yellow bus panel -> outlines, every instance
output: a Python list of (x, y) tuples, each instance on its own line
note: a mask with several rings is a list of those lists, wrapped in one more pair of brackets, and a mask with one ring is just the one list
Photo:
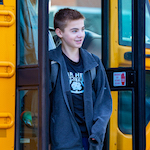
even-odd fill
[(0, 149), (5, 150), (14, 150), (15, 127), (15, 104), (16, 74), (16, 1), (14, 0), (3, 0), (3, 4), (0, 5)]

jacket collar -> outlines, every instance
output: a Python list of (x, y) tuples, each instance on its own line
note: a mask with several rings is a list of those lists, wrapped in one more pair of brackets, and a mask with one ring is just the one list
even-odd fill
[(98, 66), (98, 64), (92, 55), (92, 54), (87, 51), (87, 50), (80, 48), (80, 53), (83, 60), (84, 72), (91, 70), (93, 68)]
[[(93, 68), (97, 66), (98, 66), (98, 64), (95, 60), (91, 53), (90, 54), (87, 50), (80, 48), (80, 53), (83, 60), (84, 72), (85, 72), (92, 69)], [(64, 63), (64, 61), (63, 63), (64, 59), (62, 55), (61, 43), (56, 49), (52, 50), (51, 50), (53, 54), (53, 55), (50, 54), (49, 56), (50, 60), (53, 60), (59, 63), (60, 65)]]

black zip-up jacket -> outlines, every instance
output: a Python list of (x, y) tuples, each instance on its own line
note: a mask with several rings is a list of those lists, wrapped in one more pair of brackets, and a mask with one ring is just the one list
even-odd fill
[[(90, 150), (102, 150), (103, 144), (106, 128), (112, 111), (112, 102), (110, 90), (105, 71), (103, 66), (100, 60), (97, 56), (91, 54), (85, 50), (81, 48), (80, 51), (83, 62), (84, 69), (83, 73), (84, 81), (84, 106), (85, 120), (89, 136)], [(59, 67), (57, 79), (54, 88), (52, 88), (51, 81), (48, 82), (50, 83), (49, 88), (51, 105), (50, 126), (50, 132), (51, 150), (83, 150), (82, 141), (82, 137), (80, 129), (75, 119), (74, 114), (72, 110), (73, 107), (70, 102), (72, 99), (70, 89), (69, 80), (67, 72), (67, 68), (64, 59), (62, 55), (61, 45), (53, 50), (49, 50), (49, 68), (52, 61), (56, 61)], [(91, 76), (90, 70), (96, 66), (96, 76), (93, 82)], [(91, 138), (95, 138), (96, 142), (92, 142)]]

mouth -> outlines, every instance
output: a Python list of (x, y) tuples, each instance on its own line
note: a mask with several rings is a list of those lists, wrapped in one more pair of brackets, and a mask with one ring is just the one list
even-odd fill
[(84, 41), (81, 39), (77, 40), (74, 41), (78, 44), (80, 44)]

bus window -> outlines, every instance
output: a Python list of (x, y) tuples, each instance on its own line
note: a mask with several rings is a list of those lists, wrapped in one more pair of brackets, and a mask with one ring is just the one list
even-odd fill
[(122, 133), (123, 132), (125, 134), (132, 134), (132, 91), (119, 91), (118, 98), (119, 96), (118, 107), (118, 126)]
[[(33, 65), (38, 64), (38, 8), (38, 1), (36, 0), (20, 0), (20, 13), (19, 18), (20, 16), (19, 31), (19, 48), (17, 64), (18, 66), (27, 65)], [(19, 134), (20, 139), (19, 146), (20, 146), (19, 150), (31, 149), (38, 150), (38, 94), (39, 94), (37, 89), (33, 89), (21, 90), (18, 93), (19, 97), (18, 102), (20, 105), (19, 111), (20, 121), (19, 120), (20, 130)]]
[[(119, 37), (117, 37), (116, 36), (115, 41), (118, 41), (118, 45), (114, 45), (112, 48), (115, 54), (115, 56), (111, 56), (112, 58), (111, 66), (114, 67), (131, 67), (132, 65), (132, 61), (131, 63), (132, 57), (132, 48), (131, 50), (132, 42), (132, 1), (130, 0), (119, 0), (118, 3), (118, 23), (119, 29), (117, 29), (117, 26), (115, 27), (116, 33), (118, 32)], [(145, 15), (145, 36), (146, 50), (146, 54), (149, 54), (150, 42), (150, 30), (149, 26), (150, 22), (150, 13), (149, 8), (150, 10), (150, 5), (148, 0), (146, 0)], [(149, 67), (149, 63), (150, 63), (148, 59), (146, 59), (146, 67)], [(114, 37), (117, 35), (113, 35)], [(112, 36), (112, 40), (114, 40), (113, 38)]]
[(150, 119), (150, 71), (146, 71), (146, 82), (145, 86), (146, 94), (146, 108), (145, 106), (146, 110), (146, 125), (149, 123)]
[(20, 98), (20, 150), (23, 150), (28, 149), (28, 150), (32, 149), (37, 150), (38, 144), (38, 90), (22, 90), (19, 92)]
[(20, 62), (20, 65), (24, 65), (37, 64), (38, 62), (38, 14), (37, 5), (38, 7), (37, 1), (33, 0), (21, 0), (20, 3), (20, 50), (19, 59), (21, 59), (17, 62)]
[(131, 0), (120, 0), (119, 3), (119, 13), (118, 11), (119, 17), (119, 44), (122, 45), (130, 45), (131, 47), (132, 33), (132, 9)]
[(146, 0), (146, 5), (145, 9), (146, 13), (145, 16), (146, 14), (145, 18), (146, 16), (146, 24), (145, 35), (146, 37), (145, 38), (146, 48), (150, 48), (150, 26), (149, 28), (150, 22), (150, 4), (149, 0)]
[[(122, 45), (127, 46), (131, 46), (132, 38), (132, 7), (131, 2), (132, 4), (131, 0), (119, 0), (119, 13), (118, 11), (119, 17), (119, 44)], [(148, 0), (146, 0), (145, 15), (145, 38), (146, 48), (150, 48), (150, 30), (149, 26), (150, 22), (150, 5)]]
[(85, 2), (78, 1), (80, 0), (75, 0), (71, 1), (67, 0), (65, 2), (65, 7), (63, 1), (56, 0), (52, 0), (50, 1), (49, 14), (49, 28), (54, 39), (56, 45), (57, 47), (60, 43), (60, 41), (54, 32), (53, 25), (53, 18), (55, 14), (58, 10), (62, 8), (67, 7), (78, 10), (80, 12), (84, 15), (86, 19), (85, 20), (85, 40), (82, 47), (95, 54), (101, 58), (101, 0), (97, 1), (97, 0), (90, 1), (86, 0), (83, 1)]

